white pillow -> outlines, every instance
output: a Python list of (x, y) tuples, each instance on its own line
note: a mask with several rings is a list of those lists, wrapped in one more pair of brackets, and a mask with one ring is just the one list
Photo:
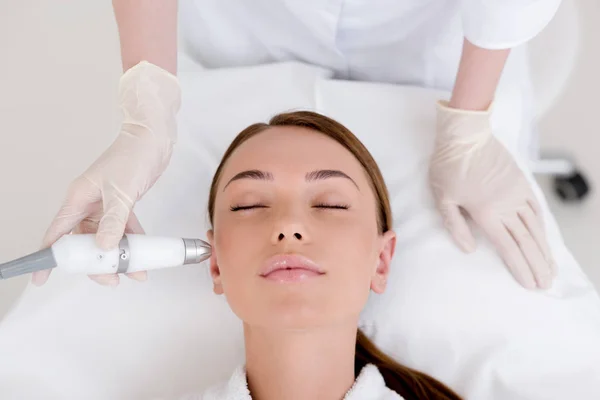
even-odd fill
[[(383, 349), (404, 363), (440, 378), (471, 399), (543, 399), (586, 398), (600, 390), (599, 369), (600, 304), (594, 290), (564, 246), (555, 224), (544, 204), (555, 255), (559, 261), (560, 276), (554, 288), (546, 293), (528, 293), (514, 282), (490, 246), (480, 239), (479, 251), (467, 257), (455, 247), (441, 225), (429, 195), (425, 174), (434, 128), (434, 100), (443, 94), (421, 89), (372, 84), (327, 81), (328, 72), (292, 62), (258, 67), (196, 72), (190, 69), (180, 75), (184, 92), (179, 142), (168, 170), (135, 209), (147, 233), (205, 238), (208, 186), (223, 151), (237, 133), (251, 123), (268, 120), (274, 114), (292, 109), (316, 109), (340, 120), (361, 138), (380, 164), (392, 196), (398, 245), (387, 294), (373, 297), (363, 316), (363, 327)], [(241, 326), (223, 299), (212, 294), (212, 285), (205, 265), (152, 272), (148, 283), (141, 284), (125, 279), (117, 290), (104, 289), (84, 278), (53, 275), (48, 285), (40, 289), (29, 288), (15, 311), (6, 318), (0, 330), (0, 398), (24, 398), (15, 394), (28, 380), (43, 398), (127, 399), (169, 397), (202, 388), (228, 376), (236, 364), (244, 359)], [(496, 105), (495, 126), (509, 148), (517, 148), (520, 114), (509, 112), (519, 104), (518, 89), (503, 87), (504, 99)]]

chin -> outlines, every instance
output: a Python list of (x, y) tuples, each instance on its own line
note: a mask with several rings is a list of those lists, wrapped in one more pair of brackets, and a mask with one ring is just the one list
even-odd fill
[(259, 324), (265, 327), (277, 329), (292, 330), (304, 330), (321, 327), (331, 324), (332, 317), (328, 312), (327, 302), (323, 298), (319, 297), (311, 296), (307, 293), (287, 293), (286, 295), (268, 299), (262, 304), (262, 308), (260, 314), (257, 319), (260, 319)]

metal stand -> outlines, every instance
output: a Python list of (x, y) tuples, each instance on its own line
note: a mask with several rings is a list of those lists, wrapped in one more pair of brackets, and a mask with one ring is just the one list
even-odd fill
[(555, 157), (553, 158), (543, 158), (533, 161), (530, 167), (534, 174), (539, 175), (551, 175), (553, 179), (553, 187), (555, 192), (562, 201), (567, 202), (580, 202), (590, 193), (590, 188), (587, 180), (577, 167), (575, 163), (566, 157)]

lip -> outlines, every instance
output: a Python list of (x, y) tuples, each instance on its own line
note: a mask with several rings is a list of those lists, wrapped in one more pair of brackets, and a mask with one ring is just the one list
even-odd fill
[(325, 274), (325, 272), (313, 261), (303, 256), (295, 254), (285, 254), (281, 255), (277, 255), (268, 259), (261, 271), (259, 275), (266, 279), (282, 283), (297, 282), (301, 282), (311, 278), (317, 277)]

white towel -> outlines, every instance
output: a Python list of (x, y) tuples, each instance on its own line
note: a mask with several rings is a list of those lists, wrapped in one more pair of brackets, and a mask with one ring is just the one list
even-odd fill
[[(386, 387), (384, 380), (377, 367), (371, 364), (367, 364), (362, 370), (351, 389), (347, 393), (343, 400), (403, 400), (403, 398), (395, 392)], [(245, 370), (245, 366), (240, 366), (234, 372), (228, 381), (222, 383), (209, 389), (201, 395), (192, 395), (184, 397), (180, 400), (252, 400), (248, 387)]]

